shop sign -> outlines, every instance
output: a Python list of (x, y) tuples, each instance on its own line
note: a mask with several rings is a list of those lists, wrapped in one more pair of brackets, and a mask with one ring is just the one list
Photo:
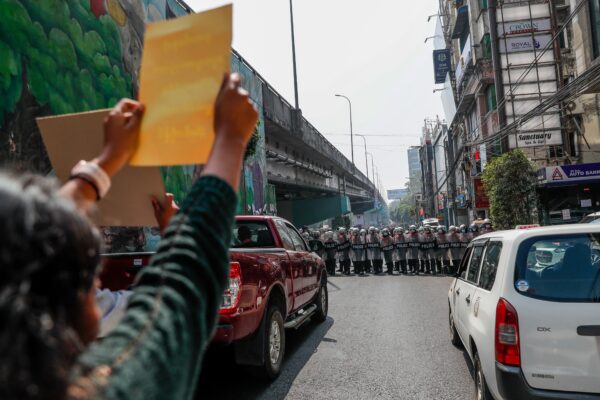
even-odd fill
[(506, 22), (499, 26), (499, 35), (514, 35), (530, 33), (538, 32), (543, 31), (548, 31), (551, 29), (550, 18), (545, 18), (543, 19), (539, 19), (520, 21)]
[(522, 52), (525, 51), (542, 50), (550, 43), (552, 39), (551, 35), (547, 34), (541, 35), (535, 35), (535, 39), (530, 36), (518, 37), (508, 37), (500, 40), (500, 52), (503, 53)]
[(439, 50), (434, 50), (433, 53), (434, 68), (435, 78), (435, 83), (438, 84), (444, 83), (446, 79), (446, 75), (450, 72), (451, 68), (451, 64), (450, 53), (448, 49), (441, 49)]
[(588, 164), (577, 164), (557, 166), (542, 168), (544, 169), (538, 171), (538, 182), (541, 184), (557, 184), (575, 182), (581, 181), (600, 180), (600, 163), (590, 163)]
[(466, 205), (466, 203), (465, 194), (458, 194), (456, 197), (456, 203), (458, 207), (465, 207)]
[[(560, 131), (543, 131), (541, 132), (521, 132), (516, 134), (516, 147), (530, 147), (550, 145), (562, 145), (562, 135)], [(511, 148), (515, 148), (514, 138), (511, 138)]]
[(488, 197), (483, 183), (481, 178), (474, 178), (473, 180), (475, 195), (475, 207), (479, 209), (480, 208), (489, 208), (490, 206)]

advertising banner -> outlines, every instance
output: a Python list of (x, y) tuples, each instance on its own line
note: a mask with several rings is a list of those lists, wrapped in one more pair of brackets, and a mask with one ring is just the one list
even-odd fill
[(438, 84), (444, 83), (446, 79), (446, 76), (451, 69), (450, 53), (448, 49), (441, 49), (439, 50), (434, 50), (433, 53), (434, 68), (435, 78), (435, 83)]
[(535, 35), (535, 38), (528, 36), (509, 37), (499, 40), (500, 48), (500, 53), (508, 53), (538, 50), (543, 50), (551, 41), (553, 37), (549, 34), (544, 34), (540, 35)]
[(475, 193), (475, 208), (489, 208), (490, 206), (489, 199), (486, 192), (481, 178), (473, 178), (474, 189)]
[(395, 189), (393, 190), (388, 190), (387, 192), (387, 196), (388, 200), (401, 200), (409, 195), (409, 190), (407, 189)]
[(549, 31), (551, 28), (550, 18), (543, 18), (541, 19), (537, 19), (520, 21), (516, 21), (506, 22), (498, 26), (499, 35), (514, 35), (530, 33), (534, 33), (542, 31)]

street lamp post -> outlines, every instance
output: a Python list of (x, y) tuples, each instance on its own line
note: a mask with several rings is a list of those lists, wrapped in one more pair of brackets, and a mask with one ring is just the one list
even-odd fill
[(295, 104), (295, 108), (299, 110), (298, 89), (297, 77), (296, 56), (295, 43), (294, 24), (293, 9), (292, 0), (290, 0), (290, 7), (291, 29), (292, 45), (293, 67), (294, 82)]
[(367, 152), (367, 148), (366, 137), (363, 135), (358, 134), (356, 135), (360, 137), (363, 139), (364, 143), (365, 153), (365, 157), (366, 171), (367, 179), (369, 179), (369, 172), (368, 163)]
[(348, 101), (350, 114), (350, 126), (351, 146), (351, 160), (354, 168), (354, 158), (353, 137), (352, 116), (352, 107), (350, 99), (346, 96), (338, 94), (335, 94), (336, 97), (340, 97), (344, 98)]

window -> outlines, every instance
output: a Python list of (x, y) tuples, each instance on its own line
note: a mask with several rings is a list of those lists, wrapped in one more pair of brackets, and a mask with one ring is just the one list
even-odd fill
[(274, 247), (275, 243), (271, 233), (266, 223), (267, 222), (247, 221), (239, 221), (233, 230), (233, 234), (231, 248), (265, 248)]
[(469, 248), (468, 248), (463, 257), (460, 264), (460, 276), (462, 279), (466, 279), (467, 268), (470, 256), (472, 252), (472, 247), (471, 247)]
[(479, 281), (479, 285), (482, 289), (487, 290), (491, 290), (494, 284), (500, 256), (502, 247), (502, 242), (490, 242), (487, 246), (481, 270)]
[(294, 251), (295, 247), (293, 242), (287, 231), (287, 229), (285, 225), (282, 221), (278, 220), (275, 221), (276, 225), (282, 241), (285, 249), (288, 250)]
[(471, 258), (467, 272), (467, 276), (466, 281), (476, 284), (482, 259), (484, 247), (480, 245), (473, 247), (473, 254)]
[[(493, 58), (492, 57), (491, 38), (489, 33), (487, 33), (483, 35), (481, 42), (482, 54), (483, 58), (489, 59)], [(487, 4), (486, 7), (487, 9)]]
[(307, 248), (305, 243), (304, 240), (292, 226), (286, 223), (287, 231), (293, 242), (295, 251), (307, 251)]
[(590, 0), (590, 18), (592, 38), (593, 54), (594, 58), (600, 57), (600, 0)]
[(533, 238), (525, 241), (520, 245), (517, 255), (517, 262), (515, 274), (515, 288), (520, 294), (542, 300), (568, 302), (600, 302), (600, 234), (583, 234), (552, 236)]
[(496, 91), (495, 85), (491, 85), (487, 87), (486, 92), (486, 108), (488, 113), (496, 109), (497, 106)]

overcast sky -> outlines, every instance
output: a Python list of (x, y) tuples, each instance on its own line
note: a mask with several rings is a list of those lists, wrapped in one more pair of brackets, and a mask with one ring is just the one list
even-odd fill
[[(354, 133), (367, 135), (367, 150), (374, 155), (375, 167), (386, 190), (404, 187), (408, 174), (406, 150), (411, 145), (418, 145), (424, 118), (443, 115), (439, 93), (433, 94), (432, 42), (424, 43), (425, 37), (433, 35), (435, 28), (434, 17), (429, 24), (426, 17), (437, 12), (437, 0), (406, 1), (402, 0), (294, 0), (294, 12), (300, 108), (306, 118), (350, 159), (349, 115), (347, 101), (333, 96), (338, 93), (348, 96), (352, 100)], [(281, 94), (293, 105), (294, 99), (289, 7), (288, 0), (234, 0), (234, 36), (233, 47)], [(233, 2), (220, 0), (185, 0), (197, 12)], [(355, 164), (364, 172), (365, 167), (364, 143), (362, 138), (354, 137)], [(372, 176), (370, 156), (368, 176)]]

